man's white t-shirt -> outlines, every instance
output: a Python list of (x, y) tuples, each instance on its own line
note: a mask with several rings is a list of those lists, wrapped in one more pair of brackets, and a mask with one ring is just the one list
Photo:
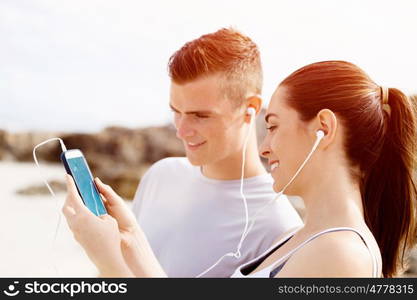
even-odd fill
[[(245, 214), (243, 200), (240, 193), (240, 180), (216, 180), (205, 177), (201, 172), (200, 167), (194, 166), (185, 158), (166, 158), (152, 165), (143, 177), (135, 196), (132, 209), (152, 248), (161, 265), (169, 277), (195, 277), (215, 263), (220, 257), (229, 252), (235, 252), (245, 226)], [(302, 225), (302, 220), (286, 197), (282, 196), (259, 213), (255, 224), (243, 243), (240, 258), (225, 257), (222, 262), (203, 277), (230, 277), (238, 266), (258, 256), (269, 247), (280, 236), (290, 230)], [(277, 195), (272, 188), (273, 178), (268, 174), (244, 179), (243, 191), (246, 198), (250, 217)]]

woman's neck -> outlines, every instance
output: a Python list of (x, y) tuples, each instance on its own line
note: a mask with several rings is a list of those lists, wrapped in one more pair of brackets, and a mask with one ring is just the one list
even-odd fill
[(352, 181), (347, 170), (340, 166), (335, 168), (331, 168), (332, 171), (321, 175), (311, 187), (302, 196), (304, 200), (306, 209), (305, 218), (305, 226), (312, 229), (320, 227), (329, 227), (346, 226), (363, 223), (364, 219), (364, 214), (359, 184)]

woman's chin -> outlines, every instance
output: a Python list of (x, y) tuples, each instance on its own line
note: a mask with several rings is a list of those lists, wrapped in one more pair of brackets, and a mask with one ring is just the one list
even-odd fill
[(279, 194), (280, 190), (281, 192), (284, 186), (275, 181), (273, 185), (273, 189), (277, 194), (278, 192)]
[[(298, 189), (291, 185), (289, 185), (283, 192), (283, 194), (290, 196), (294, 195), (298, 195), (299, 192)], [(275, 181), (273, 185), (273, 188), (274, 192), (278, 193), (282, 191), (284, 189), (285, 185), (281, 184), (280, 183)]]

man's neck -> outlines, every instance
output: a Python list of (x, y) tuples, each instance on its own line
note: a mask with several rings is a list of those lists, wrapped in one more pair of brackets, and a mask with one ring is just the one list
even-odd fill
[[(201, 167), (202, 173), (207, 177), (212, 179), (223, 180), (235, 180), (241, 178), (242, 166), (242, 151), (238, 151), (232, 155), (222, 160), (217, 161), (213, 164), (205, 165)], [(244, 178), (248, 178), (261, 175), (267, 173), (262, 163), (258, 153), (258, 149), (257, 145), (256, 141), (249, 141), (245, 157)]]

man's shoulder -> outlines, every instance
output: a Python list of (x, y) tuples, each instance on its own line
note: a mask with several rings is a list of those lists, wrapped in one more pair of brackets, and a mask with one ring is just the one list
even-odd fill
[[(134, 204), (142, 203), (142, 198), (150, 198), (145, 201), (150, 201), (154, 202), (157, 194), (162, 193), (165, 197), (165, 191), (170, 191), (172, 186), (181, 184), (180, 180), (186, 180), (190, 177), (186, 175), (192, 173), (186, 170), (192, 170), (193, 167), (186, 157), (168, 157), (155, 162), (145, 173), (141, 179), (136, 192), (134, 200)], [(134, 209), (138, 211), (138, 208)]]
[(166, 174), (168, 173), (172, 173), (173, 172), (177, 174), (180, 172), (184, 172), (188, 170), (192, 170), (193, 167), (186, 157), (169, 157), (160, 160), (156, 162), (149, 168), (148, 173), (155, 174), (159, 174), (162, 172)]
[(286, 195), (282, 195), (278, 197), (278, 199), (276, 195), (270, 199), (274, 202), (268, 204), (262, 208), (264, 210), (262, 214), (264, 218), (260, 218), (258, 230), (261, 230), (264, 234), (271, 235), (271, 239), (273, 237), (279, 236), (284, 233), (293, 228), (299, 227), (303, 225), (303, 222), (298, 212), (293, 205)]

